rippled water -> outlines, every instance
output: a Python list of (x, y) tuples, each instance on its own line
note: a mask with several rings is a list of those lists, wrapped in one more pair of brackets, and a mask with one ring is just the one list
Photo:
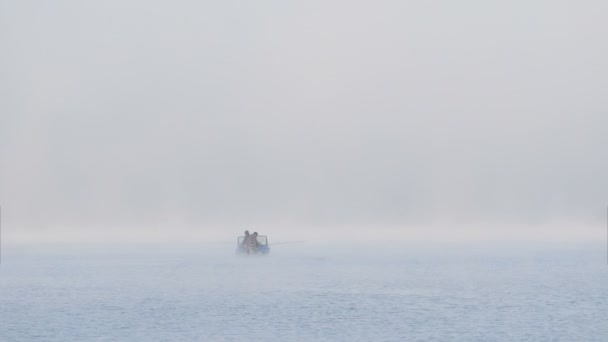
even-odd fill
[(272, 340), (278, 341), (361, 340), (366, 341), (445, 340), (525, 340), (608, 341), (608, 268), (602, 247), (534, 252), (505, 251), (473, 254), (436, 251), (424, 253), (376, 248), (361, 248), (338, 251), (328, 246), (313, 249), (303, 245), (275, 248), (269, 257), (237, 257), (229, 247), (203, 251), (190, 248), (174, 249), (73, 249), (9, 248), (4, 254), (0, 268), (0, 341), (87, 341)]

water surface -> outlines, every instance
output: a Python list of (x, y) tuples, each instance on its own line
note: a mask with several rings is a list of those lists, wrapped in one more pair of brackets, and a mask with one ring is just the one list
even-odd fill
[(16, 247), (6, 248), (0, 269), (0, 341), (164, 341), (197, 340), (203, 341), (280, 340), (314, 341), (325, 340), (360, 341), (449, 340), (477, 341), (500, 340), (608, 341), (608, 268), (602, 246), (588, 246), (558, 250), (511, 249), (470, 252), (438, 249), (424, 252), (396, 248), (293, 245), (276, 247), (268, 257), (240, 257), (233, 254), (232, 245), (207, 248), (173, 246), (137, 248), (95, 247), (66, 248)]

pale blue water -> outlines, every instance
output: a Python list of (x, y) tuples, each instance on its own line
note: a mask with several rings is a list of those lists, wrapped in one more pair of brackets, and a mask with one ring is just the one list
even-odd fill
[(233, 256), (231, 246), (202, 252), (192, 248), (154, 249), (102, 248), (5, 248), (0, 271), (0, 341), (271, 341), (496, 341), (608, 341), (608, 270), (602, 245), (574, 249), (535, 251), (504, 250), (500, 252), (458, 253), (442, 251), (421, 252), (379, 249), (336, 250), (328, 246), (311, 249), (305, 246), (275, 248), (270, 256), (249, 258)]

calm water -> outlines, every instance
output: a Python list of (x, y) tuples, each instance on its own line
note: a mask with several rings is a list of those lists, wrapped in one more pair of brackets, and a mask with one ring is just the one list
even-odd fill
[(209, 341), (238, 340), (308, 341), (331, 340), (351, 341), (458, 340), (466, 341), (515, 340), (608, 341), (608, 268), (602, 246), (537, 251), (533, 249), (471, 252), (437, 250), (424, 252), (376, 247), (337, 250), (328, 246), (311, 248), (303, 245), (276, 246), (269, 257), (237, 257), (231, 245), (202, 252), (193, 248), (149, 248), (133, 250), (126, 248), (5, 248), (0, 273), (0, 341), (168, 341), (191, 340)]

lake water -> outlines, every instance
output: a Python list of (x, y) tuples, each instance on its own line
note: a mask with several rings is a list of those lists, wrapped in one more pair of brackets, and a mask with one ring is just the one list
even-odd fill
[(605, 247), (599, 244), (539, 250), (510, 248), (477, 250), (416, 249), (362, 245), (339, 249), (334, 246), (277, 245), (267, 257), (241, 257), (234, 255), (232, 245), (217, 246), (205, 251), (189, 246), (131, 248), (125, 247), (97, 248), (4, 247), (0, 274), (0, 341), (232, 341), (255, 340), (282, 341), (457, 341), (549, 341), (608, 341), (608, 270)]

